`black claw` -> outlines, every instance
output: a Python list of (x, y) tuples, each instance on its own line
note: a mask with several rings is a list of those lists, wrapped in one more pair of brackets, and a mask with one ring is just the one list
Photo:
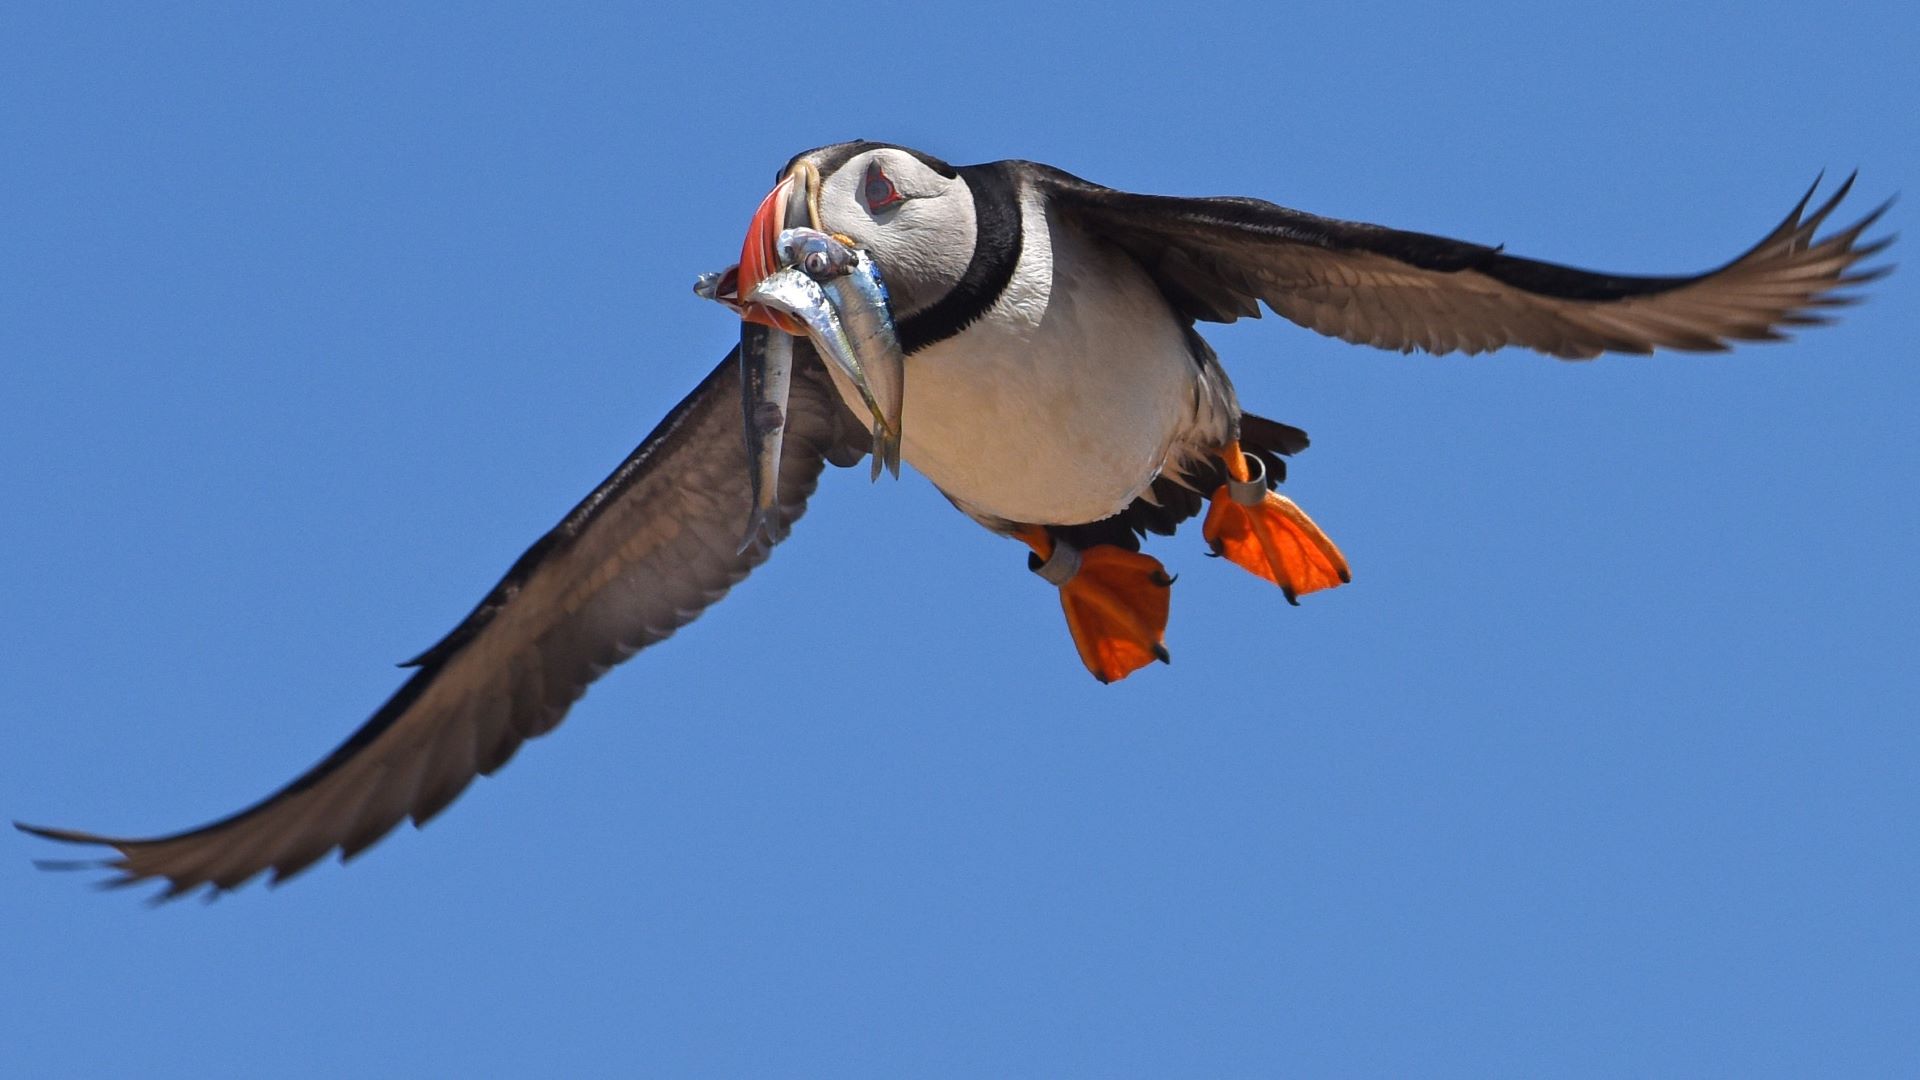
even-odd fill
[(1170, 665), (1171, 661), (1170, 653), (1163, 644), (1156, 643), (1153, 647), (1153, 652), (1155, 659), (1164, 664)]

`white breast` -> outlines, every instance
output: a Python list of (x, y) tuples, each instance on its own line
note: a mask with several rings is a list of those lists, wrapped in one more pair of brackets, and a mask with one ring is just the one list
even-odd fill
[[(1124, 509), (1159, 474), (1178, 438), (1192, 436), (1203, 411), (1213, 427), (1218, 409), (1197, 402), (1202, 382), (1177, 318), (1150, 279), (1132, 260), (1073, 232), (1050, 225), (1036, 200), (1023, 201), (1023, 255), (1013, 281), (990, 313), (958, 335), (924, 349), (907, 359), (902, 456), (971, 514), (1016, 523), (1076, 524), (1098, 520)], [(840, 391), (859, 416), (867, 415), (844, 384)]]

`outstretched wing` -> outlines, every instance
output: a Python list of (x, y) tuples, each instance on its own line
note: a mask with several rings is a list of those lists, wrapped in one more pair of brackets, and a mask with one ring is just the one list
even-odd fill
[(1478, 353), (1513, 344), (1572, 360), (1611, 351), (1647, 354), (1657, 348), (1719, 352), (1733, 340), (1778, 340), (1781, 328), (1825, 323), (1817, 311), (1853, 301), (1835, 290), (1872, 280), (1887, 269), (1854, 270), (1855, 263), (1883, 249), (1892, 237), (1861, 244), (1862, 233), (1886, 210), (1885, 204), (1854, 224), (1819, 238), (1815, 233), (1851, 187), (1852, 177), (1810, 214), (1811, 189), (1781, 224), (1747, 252), (1716, 270), (1694, 276), (1654, 277), (1597, 273), (1505, 254), (1501, 249), (1426, 234), (1324, 218), (1247, 197), (1185, 198), (1131, 194), (1095, 185), (1047, 166), (1020, 162), (1061, 212), (1081, 221), (1131, 253), (1147, 268), (1177, 310), (1191, 319), (1225, 322), (1259, 314), (1259, 301), (1295, 323), (1350, 342), (1398, 350)]
[[(22, 825), (23, 830), (56, 840), (110, 846), (120, 853), (103, 864), (121, 872), (114, 884), (164, 877), (164, 898), (205, 886), (227, 891), (268, 869), (277, 883), (338, 848), (347, 859), (380, 839), (406, 817), (421, 825), (452, 801), (477, 775), (490, 774), (512, 757), (524, 740), (549, 732), (597, 676), (693, 619), (769, 555), (771, 540), (737, 551), (751, 506), (736, 351), (671, 412), (617, 470), (520, 558), (496, 587), (452, 633), (409, 665), (419, 669), (365, 724), (315, 767), (257, 805), (204, 827), (162, 838), (130, 839)], [(865, 454), (868, 438), (834, 392), (817, 355), (799, 341), (780, 474), (780, 531), (801, 515), (825, 463), (851, 464)]]

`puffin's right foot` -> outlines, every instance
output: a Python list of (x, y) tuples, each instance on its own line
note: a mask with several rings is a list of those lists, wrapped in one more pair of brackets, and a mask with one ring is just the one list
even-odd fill
[(1169, 615), (1171, 578), (1157, 559), (1112, 545), (1098, 545), (1082, 550), (1049, 535), (1043, 528), (1032, 527), (1015, 534), (1033, 549), (1028, 568), (1059, 588), (1062, 607), (1077, 650), (1087, 669), (1104, 684), (1113, 682), (1154, 661), (1171, 662), (1163, 640)]
[(1224, 448), (1221, 455), (1227, 469), (1228, 481), (1214, 493), (1203, 526), (1203, 536), (1214, 553), (1279, 586), (1290, 603), (1297, 603), (1297, 596), (1347, 583), (1352, 579), (1345, 558), (1324, 531), (1291, 500), (1269, 489), (1261, 461), (1242, 452), (1237, 441)]

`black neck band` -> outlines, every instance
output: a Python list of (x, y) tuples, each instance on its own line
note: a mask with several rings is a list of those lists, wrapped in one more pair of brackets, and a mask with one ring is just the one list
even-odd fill
[(956, 335), (984, 315), (998, 300), (1010, 282), (1022, 251), (1021, 213), (1017, 188), (1011, 175), (994, 164), (960, 167), (957, 171), (971, 190), (976, 218), (976, 243), (969, 262), (956, 286), (935, 303), (902, 319), (896, 328), (904, 352), (909, 355)]

